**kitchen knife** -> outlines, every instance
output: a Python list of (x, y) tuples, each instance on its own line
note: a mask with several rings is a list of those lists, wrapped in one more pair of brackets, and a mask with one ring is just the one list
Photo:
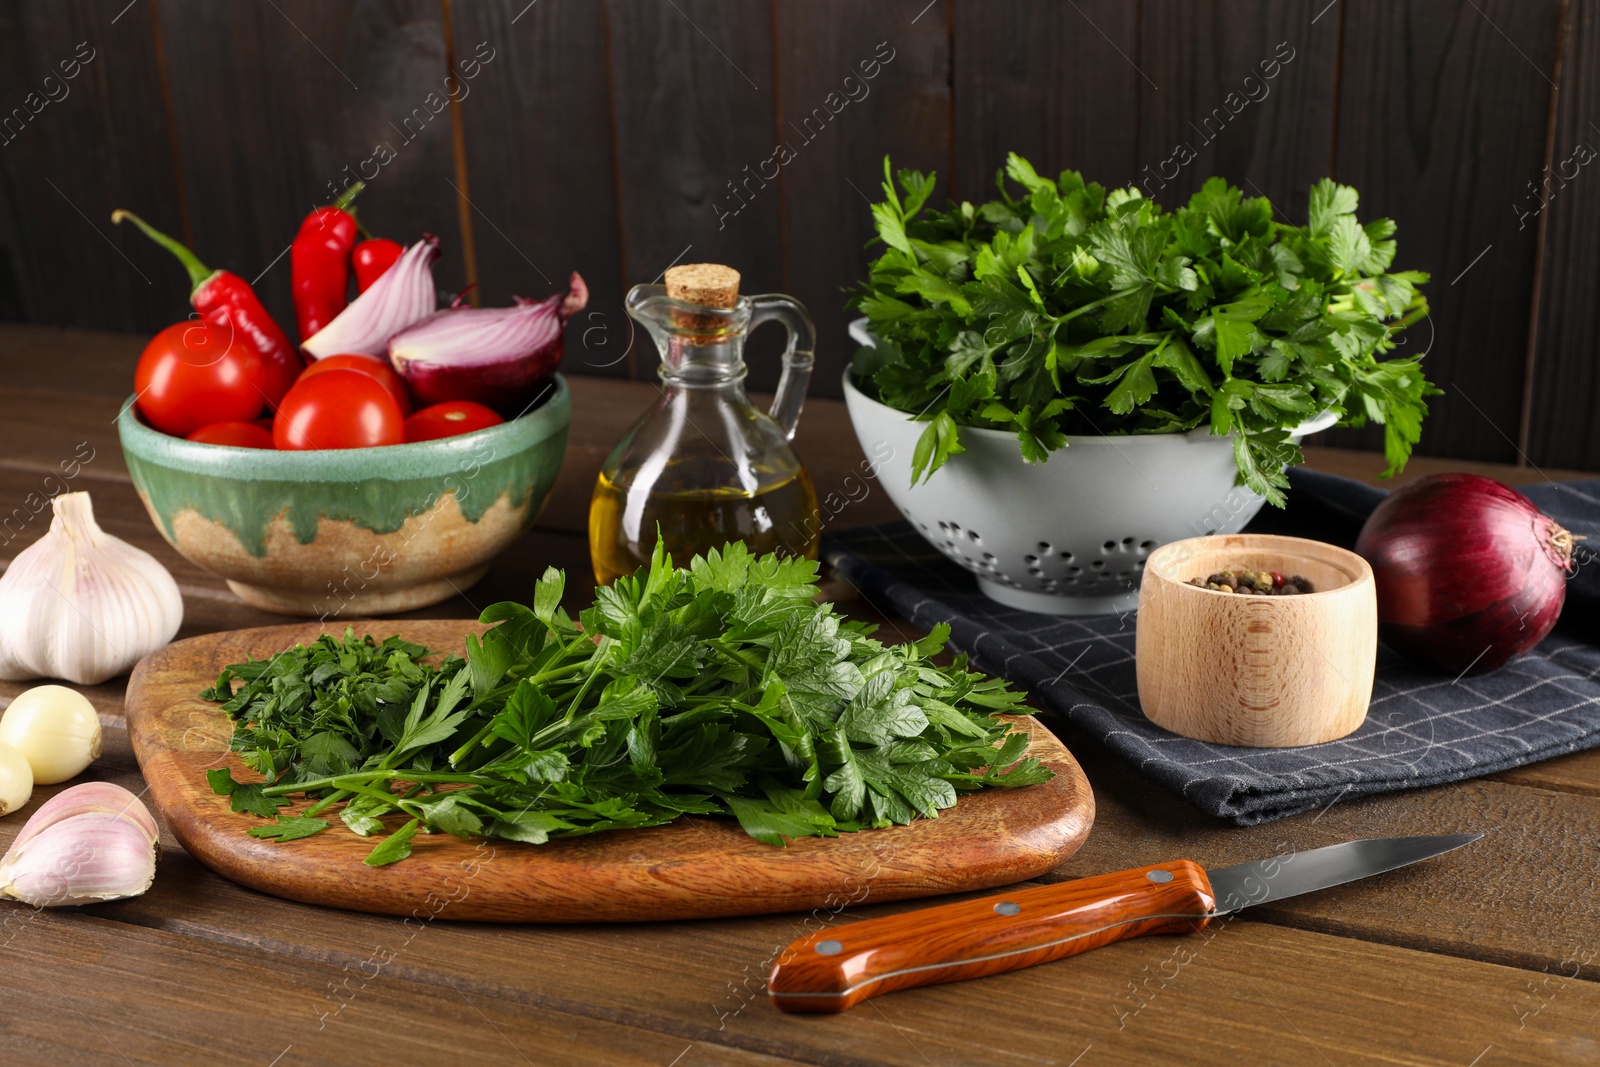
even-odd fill
[(1365, 839), (1267, 858), (1208, 872), (1193, 861), (1181, 860), (868, 920), (820, 931), (792, 943), (779, 955), (768, 980), (768, 994), (778, 1008), (793, 1012), (840, 1012), (872, 996), (912, 987), (976, 978), (1056, 960), (1116, 941), (1146, 935), (1196, 932), (1216, 918), (1255, 904), (1276, 901), (1386, 872), (1451, 851), (1484, 836), (1472, 834)]

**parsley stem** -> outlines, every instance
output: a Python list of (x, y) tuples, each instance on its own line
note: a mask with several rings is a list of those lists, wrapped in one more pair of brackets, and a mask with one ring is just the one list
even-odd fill
[(273, 786), (263, 789), (263, 795), (277, 796), (303, 792), (328, 787), (359, 792), (361, 784), (384, 780), (401, 780), (422, 783), (449, 783), (494, 784), (494, 780), (470, 773), (428, 772), (414, 770), (374, 769)]
[(491, 732), (494, 720), (491, 718), (472, 738), (448, 756), (448, 763), (453, 767), (457, 767), (474, 749), (485, 741)]
[(327, 809), (331, 805), (345, 798), (347, 790), (337, 790), (318, 801), (302, 813), (302, 817), (312, 817)]
[(1066, 322), (1121, 297), (1127, 296), (1128, 290), (1118, 290), (1106, 297), (1080, 306), (1060, 316), (1050, 316), (1057, 325)]
[(400, 802), (407, 797), (398, 796), (389, 791), (363, 786), (350, 786), (347, 791), (379, 800), (385, 803), (391, 808), (400, 810), (409, 814), (417, 814), (403, 807)]
[(486, 741), (482, 750), (475, 753), (470, 753), (466, 756), (459, 763), (452, 761), (452, 766), (464, 773), (474, 772), (487, 765), (494, 762), (509, 750), (503, 747), (497, 749)]
[(574, 696), (565, 713), (564, 720), (570, 722), (575, 714), (580, 704), (593, 684), (601, 676), (601, 668), (609, 662), (611, 650), (615, 647), (609, 638), (604, 638), (601, 644), (586, 665), (590, 667), (590, 673)]
[(578, 661), (562, 667), (548, 669), (529, 676), (525, 680), (537, 685), (565, 677), (582, 669), (586, 666), (586, 661)]
[[(453, 767), (459, 767), (477, 747), (483, 744), (491, 734), (493, 726), (492, 716), (470, 739), (450, 754), (447, 762)], [(549, 669), (529, 676), (521, 680), (537, 685), (561, 679), (581, 670), (590, 665), (590, 661), (586, 659), (562, 667)], [(587, 688), (587, 680), (583, 688)]]
[(710, 644), (727, 659), (734, 664), (755, 671), (758, 675), (765, 674), (765, 665), (758, 658), (751, 654), (729, 646), (724, 639), (713, 639)]

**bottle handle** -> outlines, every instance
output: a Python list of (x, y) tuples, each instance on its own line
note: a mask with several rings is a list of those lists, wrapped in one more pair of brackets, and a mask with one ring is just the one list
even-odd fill
[(814, 362), (815, 330), (804, 305), (783, 293), (751, 296), (752, 311), (749, 331), (768, 321), (780, 322), (787, 331), (787, 343), (783, 356), (783, 367), (769, 414), (788, 438), (792, 441), (803, 405)]

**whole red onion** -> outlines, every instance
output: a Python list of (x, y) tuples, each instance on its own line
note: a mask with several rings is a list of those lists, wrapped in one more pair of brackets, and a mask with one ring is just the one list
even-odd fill
[(1381, 639), (1407, 658), (1452, 674), (1489, 672), (1539, 643), (1556, 623), (1564, 603), (1566, 575), (1572, 570), (1573, 536), (1542, 512), (1527, 498), (1494, 479), (1464, 472), (1426, 476), (1389, 494), (1366, 521), (1355, 547), (1375, 571)]

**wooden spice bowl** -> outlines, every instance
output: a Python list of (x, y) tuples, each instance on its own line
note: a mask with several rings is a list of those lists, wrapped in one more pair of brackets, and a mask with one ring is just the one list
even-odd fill
[[(1334, 740), (1353, 732), (1364, 721), (1372, 693), (1377, 650), (1377, 611), (1373, 571), (1357, 554), (1325, 543), (1290, 537), (1246, 534), (1193, 538), (1166, 544), (1150, 555), (1144, 568), (1137, 619), (1136, 664), (1139, 697), (1144, 714), (1156, 724), (1181, 735), (1215, 743), (1256, 747), (1304, 746)], [(1185, 584), (1223, 570), (1241, 568), (1304, 576), (1315, 592), (1286, 596), (1230, 593)]]

